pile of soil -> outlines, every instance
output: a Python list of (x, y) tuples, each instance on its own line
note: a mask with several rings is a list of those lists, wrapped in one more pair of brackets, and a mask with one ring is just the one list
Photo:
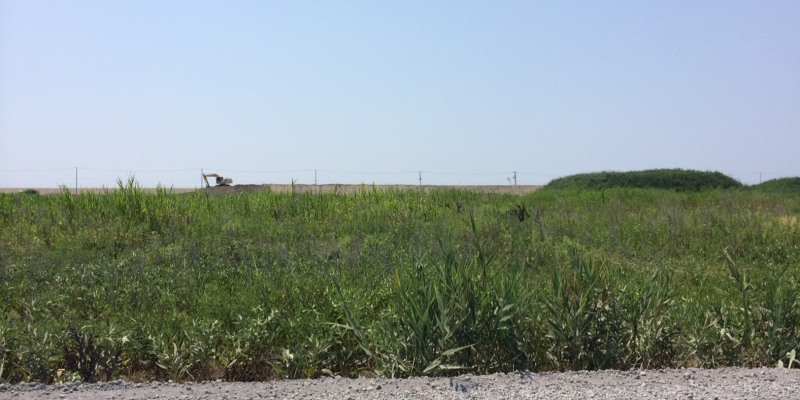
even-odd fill
[(200, 190), (214, 194), (226, 194), (248, 192), (270, 191), (277, 193), (294, 193), (298, 194), (309, 193), (317, 194), (322, 193), (331, 193), (354, 194), (362, 191), (415, 190), (427, 190), (445, 189), (466, 190), (481, 193), (511, 194), (524, 195), (539, 190), (543, 186), (535, 185), (520, 185), (516, 186), (508, 185), (443, 186), (433, 185), (362, 185), (340, 184), (310, 185), (298, 184), (294, 185), (278, 184), (266, 184), (262, 185), (246, 185), (216, 186)]

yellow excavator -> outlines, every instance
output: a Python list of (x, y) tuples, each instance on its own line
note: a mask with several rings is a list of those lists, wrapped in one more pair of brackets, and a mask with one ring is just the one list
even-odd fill
[(216, 178), (215, 183), (216, 186), (230, 186), (233, 182), (231, 178), (225, 178), (215, 173), (210, 173), (212, 174), (203, 174), (203, 177), (205, 181), (206, 185), (206, 188), (211, 187), (208, 180), (208, 177), (212, 177)]

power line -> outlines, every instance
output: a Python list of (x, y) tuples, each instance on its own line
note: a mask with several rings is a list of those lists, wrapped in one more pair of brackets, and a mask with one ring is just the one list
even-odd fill
[(0, 172), (38, 172), (53, 171), (70, 170), (74, 170), (74, 167), (69, 167), (67, 168), (62, 168), (40, 169), (14, 169), (0, 170)]
[(343, 171), (319, 169), (291, 170), (268, 171), (262, 170), (229, 170), (210, 168), (204, 168), (206, 169), (221, 172), (246, 173), (289, 173), (312, 172), (316, 171), (321, 172), (341, 174), (377, 175), (392, 175), (415, 174), (421, 172), (426, 174), (441, 175), (472, 176), (508, 175), (514, 172), (475, 173), (465, 173), (445, 172), (421, 170), (407, 171), (378, 172), (356, 171)]
[[(220, 172), (246, 173), (286, 173), (309, 172), (313, 172), (313, 169), (309, 170), (290, 170), (274, 171), (252, 170), (229, 170), (210, 168), (203, 168), (206, 170)], [(197, 169), (193, 170), (196, 171)]]
[(86, 168), (78, 168), (81, 170), (85, 170), (105, 172), (131, 172), (129, 173), (135, 172), (152, 173), (175, 172), (183, 172), (198, 171), (199, 168), (187, 169), (163, 170), (126, 170), (108, 169)]
[(558, 176), (558, 174), (549, 174), (537, 173), (521, 172), (517, 172), (517, 174), (522, 175), (541, 176), (548, 176), (546, 177), (554, 176)]
[(435, 175), (444, 175), (467, 176), (477, 176), (508, 175), (514, 172), (508, 172), (486, 173), (457, 173), (445, 172), (427, 171), (423, 170), (420, 172)]
[(420, 171), (411, 171), (389, 172), (365, 172), (349, 171), (345, 171), (323, 170), (321, 169), (317, 171), (330, 173), (349, 174), (375, 175), (398, 175), (411, 174), (415, 174)]

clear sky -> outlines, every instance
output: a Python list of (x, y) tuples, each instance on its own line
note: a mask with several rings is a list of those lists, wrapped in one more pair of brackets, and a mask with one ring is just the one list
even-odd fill
[(294, 1), (66, 1), (0, 0), (0, 187), (49, 187), (74, 183), (75, 167), (79, 168), (80, 187), (111, 185), (131, 172), (146, 186), (198, 187), (200, 168), (232, 177), (235, 183), (313, 183), (316, 168), (319, 183), (416, 183), (422, 170), (422, 184), (507, 184), (514, 170), (519, 184), (542, 184), (555, 177), (584, 172), (677, 168), (722, 171), (748, 184), (781, 176), (800, 176), (800, 1)]

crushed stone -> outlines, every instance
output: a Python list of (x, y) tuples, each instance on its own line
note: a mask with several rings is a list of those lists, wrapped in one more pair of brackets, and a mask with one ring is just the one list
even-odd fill
[(120, 381), (92, 384), (68, 384), (44, 385), (37, 383), (23, 383), (16, 385), (0, 385), (0, 399), (142, 400), (146, 399), (169, 400), (201, 399), (205, 400), (318, 399), (372, 400), (389, 399), (465, 399), (540, 399), (547, 400), (570, 399), (710, 399), (800, 399), (800, 369), (744, 368), (700, 369), (681, 369), (658, 370), (549, 372), (540, 373), (520, 372), (477, 376), (469, 374), (452, 377), (420, 377), (401, 379), (379, 378), (324, 378), (309, 380), (290, 380), (263, 382), (204, 382), (188, 384), (164, 383), (137, 384)]

